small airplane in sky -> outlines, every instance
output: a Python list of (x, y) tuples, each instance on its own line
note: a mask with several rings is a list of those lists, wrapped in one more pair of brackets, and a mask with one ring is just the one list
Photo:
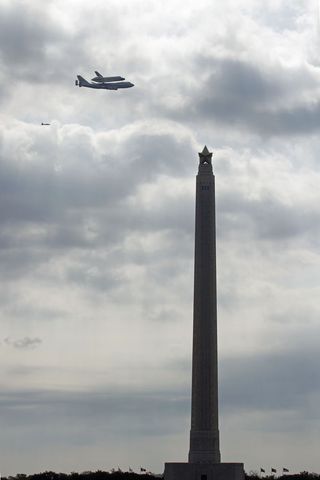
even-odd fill
[(123, 77), (118, 76), (110, 77), (103, 77), (99, 72), (95, 71), (96, 75), (92, 80), (95, 83), (90, 83), (81, 76), (77, 74), (77, 80), (75, 80), (75, 85), (81, 87), (86, 87), (96, 89), (116, 90), (126, 88), (130, 88), (135, 85), (127, 81), (125, 82)]
[(44, 126), (49, 126), (50, 124), (51, 123), (47, 123), (41, 122), (41, 125)]

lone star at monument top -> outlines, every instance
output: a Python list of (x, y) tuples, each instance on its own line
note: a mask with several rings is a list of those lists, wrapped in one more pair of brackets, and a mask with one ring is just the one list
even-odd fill
[(212, 155), (213, 155), (207, 148), (207, 146), (205, 146), (202, 152), (199, 152), (200, 162), (200, 164), (207, 164), (211, 165), (212, 159)]

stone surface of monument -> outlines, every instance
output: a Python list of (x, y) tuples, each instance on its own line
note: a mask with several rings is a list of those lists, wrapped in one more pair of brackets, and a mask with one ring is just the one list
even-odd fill
[(243, 463), (221, 463), (219, 441), (218, 408), (218, 366), (217, 343), (217, 297), (216, 274), (216, 239), (215, 216), (215, 179), (212, 168), (212, 155), (205, 146), (203, 150), (199, 155), (200, 159), (196, 185), (195, 244), (194, 277), (193, 351), (192, 364), (192, 397), (190, 443), (188, 463), (165, 463), (164, 480), (244, 480), (244, 475)]

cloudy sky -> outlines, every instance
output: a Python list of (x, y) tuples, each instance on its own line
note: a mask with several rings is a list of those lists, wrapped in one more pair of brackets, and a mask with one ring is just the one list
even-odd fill
[[(1, 286), (0, 461), (2, 474), (29, 473), (51, 469), (63, 472), (143, 466), (161, 473), (165, 461), (186, 461), (190, 423), (190, 402), (195, 178), (199, 152), (205, 144), (214, 152), (217, 198), (217, 215), (220, 411), (222, 461), (243, 461), (247, 471), (272, 467), (319, 472), (320, 252), (320, 29), (318, 0), (91, 0), (0, 0), (0, 252)], [(90, 79), (96, 69), (107, 75), (123, 75), (136, 86), (126, 91), (108, 92), (74, 87), (76, 73)]]

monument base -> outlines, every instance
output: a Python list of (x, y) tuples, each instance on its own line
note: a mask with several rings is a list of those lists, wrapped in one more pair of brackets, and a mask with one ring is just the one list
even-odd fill
[(245, 476), (243, 463), (218, 463), (214, 464), (188, 463), (165, 463), (164, 480), (244, 480)]

